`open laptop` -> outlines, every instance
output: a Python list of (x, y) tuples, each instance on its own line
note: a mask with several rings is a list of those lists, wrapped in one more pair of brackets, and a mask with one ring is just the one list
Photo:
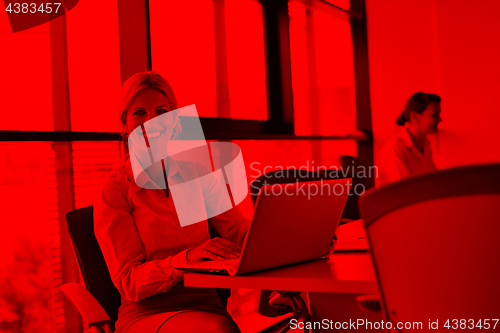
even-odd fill
[(268, 185), (261, 188), (256, 205), (254, 217), (245, 239), (239, 259), (228, 259), (213, 261), (199, 261), (187, 264), (177, 264), (173, 266), (177, 269), (196, 272), (227, 274), (233, 276), (319, 258), (328, 253), (336, 230), (340, 220), (352, 183), (352, 179), (336, 179), (319, 181)]

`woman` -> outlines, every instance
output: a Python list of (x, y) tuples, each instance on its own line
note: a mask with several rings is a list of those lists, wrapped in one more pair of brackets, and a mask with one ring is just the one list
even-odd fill
[[(172, 267), (177, 263), (184, 263), (207, 258), (214, 259), (237, 258), (249, 223), (236, 208), (210, 219), (210, 224), (223, 238), (209, 239), (207, 220), (181, 227), (168, 184), (201, 178), (201, 168), (195, 164), (165, 158), (149, 166), (143, 165), (144, 171), (138, 178), (131, 166), (145, 164), (131, 148), (125, 163), (110, 174), (104, 184), (94, 209), (95, 233), (114, 284), (120, 292), (122, 302), (116, 324), (116, 332), (239, 332), (237, 326), (220, 302), (215, 289), (183, 287), (183, 272)], [(176, 139), (181, 132), (179, 116), (172, 116), (171, 128), (160, 128), (157, 133), (151, 120), (175, 110), (177, 105), (173, 91), (165, 79), (155, 72), (143, 72), (133, 76), (123, 83), (120, 105), (124, 141), (137, 145), (128, 137), (137, 133), (136, 129), (146, 129), (150, 144), (168, 133), (168, 139)], [(206, 200), (216, 200), (221, 184), (203, 184), (198, 182)]]
[(436, 167), (432, 159), (432, 151), (426, 135), (437, 133), (438, 125), (442, 120), (440, 115), (441, 111), (440, 103), (441, 99), (438, 95), (419, 92), (411, 96), (407, 103), (403, 112), (396, 122), (399, 126), (405, 126), (402, 130), (384, 146), (380, 152), (380, 161), (379, 165), (380, 173), (380, 183), (381, 185), (408, 177), (430, 172), (435, 171)]

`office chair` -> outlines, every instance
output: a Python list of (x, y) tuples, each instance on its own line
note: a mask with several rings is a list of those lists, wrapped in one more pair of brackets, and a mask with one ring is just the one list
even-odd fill
[[(375, 177), (373, 173), (374, 168), (368, 161), (362, 158), (348, 155), (342, 155), (340, 158), (340, 164), (342, 172), (342, 176), (353, 177), (353, 186), (355, 191), (351, 191), (354, 195), (349, 198), (344, 209), (343, 218), (348, 218), (354, 220), (360, 219), (359, 206), (358, 204), (359, 200), (359, 194), (373, 187), (375, 183), (374, 181)], [(362, 175), (364, 171), (365, 176)]]
[(83, 279), (85, 284), (86, 290), (80, 285), (75, 283), (66, 284), (61, 287), (62, 291), (77, 308), (82, 316), (88, 323), (90, 327), (102, 328), (107, 332), (114, 332), (114, 326), (118, 316), (118, 309), (121, 303), (120, 294), (113, 284), (109, 272), (98, 243), (94, 235), (93, 216), (93, 207), (89, 206), (71, 211), (66, 214), (66, 218), (69, 235), (72, 241), (74, 250)]
[[(69, 235), (71, 239), (80, 270), (82, 274), (86, 289), (78, 283), (68, 283), (60, 287), (63, 293), (77, 308), (82, 316), (89, 325), (89, 327), (97, 332), (113, 332), (118, 315), (118, 309), (121, 303), (120, 294), (112, 282), (109, 272), (98, 243), (95, 237), (93, 221), (93, 207), (89, 206), (71, 211), (66, 214), (66, 218)], [(223, 306), (227, 306), (227, 300), (230, 294), (229, 289), (217, 289), (217, 292)], [(217, 237), (218, 235), (215, 230), (209, 227), (210, 237)]]
[[(460, 326), (466, 320), (465, 325), (485, 324), (484, 320), (497, 318), (500, 311), (500, 269), (497, 262), (500, 245), (498, 238), (500, 233), (500, 163), (453, 168), (399, 181), (365, 194), (360, 201), (361, 211), (369, 241), (374, 265), (379, 284), (384, 314), (396, 329), (397, 322), (421, 322), (425, 330), (430, 322), (438, 321), (439, 328)], [(399, 332), (411, 331), (404, 327)], [(494, 323), (490, 321), (491, 329)]]
[[(365, 159), (357, 156), (343, 155), (339, 157), (341, 168), (345, 170), (353, 170), (348, 168), (354, 167), (355, 174), (359, 171), (365, 170), (366, 174), (366, 177), (363, 177), (364, 183), (367, 189), (374, 187), (375, 183), (375, 178), (376, 174), (374, 174), (374, 166)], [(358, 177), (358, 175), (355, 176)]]

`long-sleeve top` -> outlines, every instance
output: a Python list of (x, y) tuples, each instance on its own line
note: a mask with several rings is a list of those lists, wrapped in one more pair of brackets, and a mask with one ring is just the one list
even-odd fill
[[(173, 268), (173, 264), (186, 262), (187, 250), (196, 247), (209, 239), (207, 220), (182, 227), (179, 222), (172, 195), (167, 196), (167, 192), (156, 185), (144, 171), (136, 180), (133, 175), (129, 158), (125, 164), (115, 170), (107, 177), (94, 208), (94, 224), (95, 234), (108, 267), (112, 281), (121, 294), (122, 302), (119, 313), (127, 306), (127, 313), (140, 311), (145, 308), (140, 304), (148, 304), (146, 308), (158, 312), (163, 307), (167, 310), (175, 309), (175, 304), (166, 304), (165, 300), (152, 302), (148, 298), (159, 299), (151, 296), (161, 294), (168, 298), (168, 291), (175, 286), (183, 279), (184, 272)], [(168, 171), (168, 183), (179, 183), (185, 180), (200, 179), (199, 184), (205, 201), (216, 200), (223, 184), (219, 182), (204, 183), (211, 178), (201, 177), (204, 172), (196, 163), (177, 161), (169, 161), (167, 165)], [(221, 236), (241, 246), (249, 224), (237, 208), (233, 208), (217, 216), (210, 218), (209, 222)], [(179, 291), (173, 291), (178, 297)]]
[(387, 142), (380, 152), (379, 172), (380, 178), (380, 185), (382, 185), (405, 178), (431, 172), (437, 170), (432, 158), (432, 153), (430, 143), (426, 138), (423, 149), (423, 153), (416, 148), (406, 128), (403, 128), (398, 134)]

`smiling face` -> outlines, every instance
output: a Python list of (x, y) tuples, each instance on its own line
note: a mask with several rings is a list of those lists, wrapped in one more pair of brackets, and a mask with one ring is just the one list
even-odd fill
[(155, 140), (154, 138), (158, 137), (167, 130), (160, 122), (147, 122), (150, 120), (158, 116), (170, 111), (168, 99), (159, 89), (149, 88), (140, 92), (134, 99), (127, 112), (126, 117), (127, 134), (129, 135), (135, 129), (145, 123), (145, 128), (149, 139)]
[(431, 102), (428, 106), (421, 114), (414, 112), (414, 116), (412, 120), (414, 121), (414, 125), (418, 128), (419, 132), (426, 134), (433, 134), (437, 133), (438, 129), (438, 125), (442, 120), (440, 116), (441, 112), (440, 103)]

